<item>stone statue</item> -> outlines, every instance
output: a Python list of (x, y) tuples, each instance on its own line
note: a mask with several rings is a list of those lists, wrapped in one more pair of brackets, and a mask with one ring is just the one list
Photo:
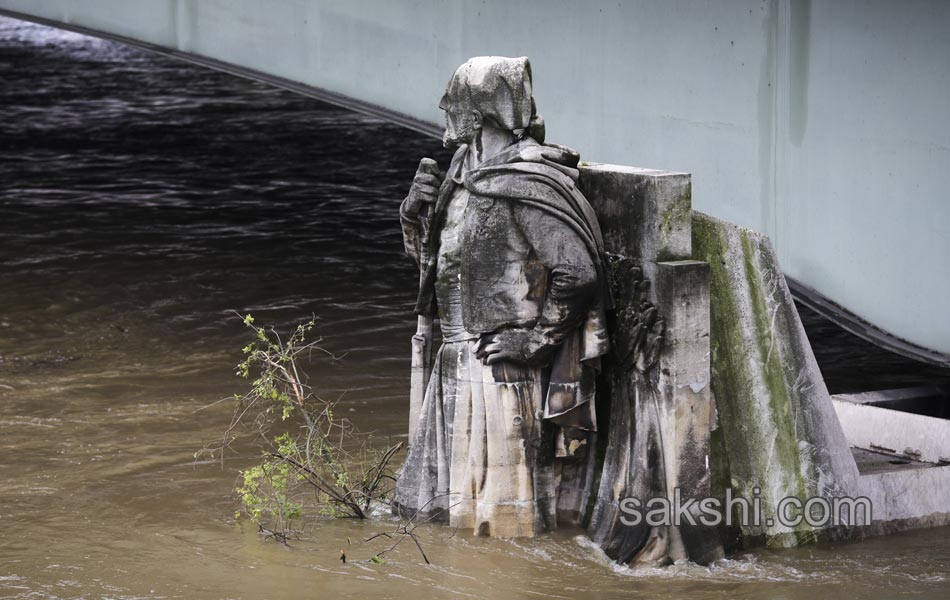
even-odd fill
[[(544, 143), (544, 124), (536, 110), (528, 58), (475, 57), (458, 67), (440, 103), (446, 119), (444, 145), (458, 149), (445, 173), (431, 159), (423, 159), (400, 210), (406, 251), (420, 267), (420, 286), (416, 309), (420, 322), (413, 349), (413, 403), (409, 453), (396, 487), (394, 509), (401, 514), (441, 520), (479, 534), (503, 537), (531, 536), (556, 527), (559, 489), (579, 470), (570, 464), (590, 455), (590, 435), (597, 429), (594, 403), (596, 371), (609, 346), (604, 315), (609, 303), (602, 236), (591, 206), (577, 188), (579, 154), (565, 147)], [(442, 344), (433, 358), (430, 350), (432, 317), (439, 319)]]

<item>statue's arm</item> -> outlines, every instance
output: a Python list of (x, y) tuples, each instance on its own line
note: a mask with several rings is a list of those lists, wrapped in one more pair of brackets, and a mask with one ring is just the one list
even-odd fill
[(403, 233), (405, 251), (418, 265), (429, 227), (429, 219), (430, 207), (436, 203), (444, 176), (435, 160), (428, 158), (423, 158), (420, 163), (407, 196), (400, 205), (400, 217)]
[(537, 256), (548, 271), (547, 289), (539, 320), (535, 328), (545, 344), (555, 346), (560, 344), (584, 319), (597, 291), (597, 270), (587, 247), (581, 238), (562, 220), (540, 209), (520, 204), (513, 207), (515, 221)]
[(409, 202), (408, 196), (402, 203), (400, 207), (400, 220), (402, 229), (405, 253), (419, 266), (422, 247), (422, 220), (418, 215), (414, 216), (410, 215), (407, 211), (407, 202)]
[(575, 328), (581, 324), (596, 296), (598, 286), (597, 271), (586, 245), (576, 233), (560, 219), (542, 210), (517, 203), (512, 207), (515, 227), (524, 235), (536, 255), (548, 271), (547, 287), (539, 320), (532, 329), (506, 329), (482, 336), (477, 343), (476, 356), (489, 364), (506, 360), (541, 366), (549, 362), (555, 350)]

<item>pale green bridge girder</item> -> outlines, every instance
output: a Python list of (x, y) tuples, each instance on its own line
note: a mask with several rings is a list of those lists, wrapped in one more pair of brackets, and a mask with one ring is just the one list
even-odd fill
[(693, 174), (693, 207), (769, 235), (794, 288), (817, 304), (829, 300), (853, 314), (849, 327), (874, 337), (876, 328), (906, 353), (946, 365), (950, 355), (950, 159), (950, 3), (939, 0), (843, 0), (821, 3), (799, 0), (698, 2), (687, 0), (605, 2), (461, 0), (0, 0), (0, 9), (55, 25), (120, 38), (186, 59), (272, 82), (435, 134), (442, 119), (436, 104), (453, 69), (472, 55), (489, 54), (531, 57), (537, 98), (551, 140), (578, 148), (584, 160), (687, 171)]

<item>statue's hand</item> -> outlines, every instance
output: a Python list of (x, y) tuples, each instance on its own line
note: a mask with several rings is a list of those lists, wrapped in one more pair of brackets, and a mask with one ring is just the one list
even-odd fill
[(422, 208), (436, 202), (444, 175), (440, 170), (435, 160), (423, 157), (418, 168), (408, 195), (402, 204), (402, 212), (404, 216), (413, 219), (417, 219)]
[(510, 361), (535, 366), (543, 365), (549, 360), (554, 347), (546, 343), (542, 332), (537, 329), (506, 329), (501, 331), (482, 335), (478, 340), (475, 356), (490, 365), (502, 361)]

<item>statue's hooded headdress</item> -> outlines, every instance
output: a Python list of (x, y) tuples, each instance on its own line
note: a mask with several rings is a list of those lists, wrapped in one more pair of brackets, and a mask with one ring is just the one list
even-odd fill
[(540, 143), (544, 142), (544, 121), (537, 113), (532, 87), (531, 65), (527, 57), (514, 58), (491, 56), (473, 57), (456, 70), (448, 84), (440, 105), (441, 109), (464, 115), (470, 115), (476, 110), (482, 115), (483, 120), (503, 129), (512, 132), (519, 138), (528, 135)]

